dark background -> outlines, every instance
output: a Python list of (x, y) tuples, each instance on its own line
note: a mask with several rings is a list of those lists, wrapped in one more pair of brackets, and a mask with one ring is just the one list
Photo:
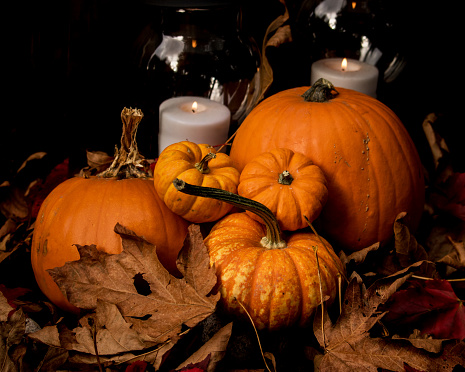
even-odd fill
[[(134, 92), (130, 83), (134, 70), (133, 43), (151, 15), (144, 11), (137, 0), (51, 0), (16, 2), (13, 12), (5, 12), (4, 17), (10, 17), (15, 23), (4, 35), (6, 41), (3, 55), (7, 63), (4, 73), (7, 90), (7, 99), (0, 133), (2, 153), (0, 183), (11, 176), (29, 155), (38, 151), (44, 151), (57, 160), (70, 157), (75, 168), (85, 165), (85, 149), (112, 152), (119, 142), (121, 126), (120, 115), (122, 108), (132, 106)], [(429, 152), (420, 127), (427, 113), (436, 112), (440, 117), (435, 128), (446, 140), (459, 170), (463, 171), (464, 150), (462, 132), (464, 121), (461, 113), (463, 62), (461, 51), (463, 44), (462, 16), (454, 1), (387, 0), (387, 13), (398, 23), (396, 37), (389, 41), (391, 47), (401, 52), (408, 63), (394, 83), (384, 87), (379, 98), (397, 113), (411, 134), (426, 165), (430, 165)], [(306, 17), (315, 0), (288, 0), (287, 5), (291, 15), (289, 23), (293, 29), (294, 41), (270, 51), (270, 59), (276, 78), (268, 94), (295, 86), (308, 85), (312, 57), (306, 44), (311, 36)], [(268, 25), (284, 11), (279, 0), (256, 0), (243, 3), (243, 27), (260, 45)], [(145, 157), (152, 158), (156, 156), (141, 149)], [(140, 126), (151, 124), (143, 121)]]

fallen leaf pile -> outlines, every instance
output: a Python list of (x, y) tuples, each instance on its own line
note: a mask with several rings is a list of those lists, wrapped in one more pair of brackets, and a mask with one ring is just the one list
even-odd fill
[[(121, 254), (111, 255), (99, 251), (93, 246), (78, 246), (81, 259), (48, 271), (71, 302), (85, 311), (81, 317), (63, 313), (46, 299), (35, 284), (29, 262), (30, 242), (38, 206), (51, 189), (72, 175), (67, 158), (51, 168), (45, 153), (32, 154), (18, 171), (16, 178), (0, 186), (2, 219), (0, 242), (0, 363), (4, 371), (55, 370), (81, 371), (90, 370), (123, 371), (324, 371), (453, 371), (465, 366), (465, 325), (464, 292), (465, 248), (464, 244), (465, 224), (459, 211), (462, 176), (450, 171), (436, 185), (450, 184), (449, 203), (437, 204), (435, 197), (428, 199), (424, 222), (427, 232), (412, 234), (403, 223), (404, 213), (399, 214), (393, 226), (394, 239), (391, 245), (380, 247), (379, 243), (348, 255), (340, 251), (340, 258), (346, 267), (349, 280), (343, 284), (339, 305), (319, 308), (315, 316), (312, 329), (292, 329), (271, 334), (256, 332), (250, 323), (229, 318), (217, 308), (216, 278), (203, 242), (206, 227), (192, 224), (178, 259), (178, 266), (183, 278), (172, 277), (149, 251), (157, 248), (117, 223), (115, 230), (122, 238), (123, 250)], [(101, 162), (106, 163), (112, 158), (105, 154), (90, 153), (88, 172)], [(30, 169), (43, 169), (39, 175)], [(443, 208), (451, 203), (459, 207)]]

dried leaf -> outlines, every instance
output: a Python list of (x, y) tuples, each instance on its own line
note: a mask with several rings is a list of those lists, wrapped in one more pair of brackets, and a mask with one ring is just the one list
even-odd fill
[[(3, 295), (7, 302), (12, 308), (12, 309), (16, 309), (17, 307), (17, 301), (18, 297), (20, 297), (30, 292), (31, 292), (31, 290), (27, 288), (20, 288), (22, 287), (14, 288), (9, 288), (2, 284), (0, 284), (0, 305), (2, 302)], [(0, 315), (0, 320), (1, 318), (1, 313)]]
[[(181, 331), (182, 324), (191, 327), (214, 312), (219, 295), (207, 295), (216, 283), (216, 275), (203, 255), (209, 256), (204, 244), (190, 245), (188, 241), (184, 248), (192, 251), (186, 257), (197, 257), (203, 264), (188, 262), (184, 263), (185, 278), (178, 279), (170, 275), (156, 258), (154, 246), (131, 231), (118, 224), (114, 229), (122, 238), (123, 250), (121, 254), (111, 255), (99, 251), (93, 246), (77, 246), (82, 259), (67, 263), (62, 267), (49, 270), (51, 275), (68, 298), (74, 305), (84, 309), (97, 309), (98, 302), (114, 304), (128, 325), (123, 327), (137, 332), (143, 342), (159, 344), (176, 337)], [(140, 276), (149, 284), (151, 293), (147, 295), (138, 293), (134, 280), (135, 276)], [(88, 330), (82, 330), (79, 334), (86, 341), (85, 348), (90, 352), (88, 344)], [(186, 239), (190, 239), (195, 229), (191, 229)], [(101, 326), (110, 327), (103, 319)], [(211, 288), (205, 287), (207, 282), (211, 283)], [(202, 291), (197, 293), (196, 287)], [(199, 278), (204, 277), (200, 284)], [(198, 271), (194, 275), (193, 270)]]
[(17, 223), (14, 219), (10, 218), (8, 218), (0, 229), (0, 241), (2, 242), (2, 246), (6, 244), (3, 244), (4, 240), (3, 238), (8, 235), (9, 235), (15, 231), (17, 227), (18, 224)]
[[(381, 311), (380, 307), (411, 275), (410, 271), (416, 269), (420, 265), (414, 265), (391, 276), (378, 280), (366, 290), (360, 277), (355, 274), (348, 287), (345, 294), (342, 312), (337, 322), (333, 325), (327, 313), (321, 315), (321, 309), (317, 313), (314, 323), (314, 332), (320, 345), (325, 348), (325, 355), (319, 359), (319, 371), (358, 371), (362, 369), (369, 371), (377, 371), (378, 367), (394, 371), (404, 371), (404, 361), (410, 366), (422, 370), (435, 370), (430, 368), (439, 366), (441, 361), (439, 357), (431, 356), (427, 353), (420, 350), (401, 341), (377, 338), (371, 338), (369, 332), (376, 323), (381, 320), (386, 313)], [(322, 315), (324, 322), (324, 337), (321, 329)]]
[(21, 165), (16, 172), (19, 173), (27, 167), (30, 162), (36, 160), (40, 160), (44, 158), (47, 154), (46, 152), (38, 152), (31, 154)]
[(177, 368), (175, 372), (189, 372), (187, 371), (194, 372), (205, 372), (210, 369), (208, 369), (210, 362), (210, 355), (207, 355), (206, 357), (199, 361), (195, 362), (190, 362), (184, 366), (180, 367)]
[(396, 255), (399, 262), (402, 267), (406, 267), (415, 262), (423, 260), (428, 260), (428, 255), (423, 247), (419, 244), (415, 238), (410, 232), (407, 226), (403, 223), (402, 219), (405, 218), (406, 214), (405, 212), (401, 212), (397, 217), (394, 223), (395, 245)]
[(283, 44), (288, 42), (292, 42), (292, 34), (290, 25), (285, 25), (280, 27), (279, 27), (274, 34), (268, 41), (266, 46), (278, 47)]
[(409, 341), (411, 344), (417, 348), (420, 348), (433, 353), (438, 353), (442, 351), (443, 347), (443, 342), (448, 341), (444, 339), (434, 339), (429, 335), (423, 334), (416, 328), (411, 335), (407, 338), (401, 337), (397, 335), (392, 336), (393, 339), (400, 339)]
[[(280, 28), (289, 18), (289, 13), (286, 5), (283, 1), (283, 3), (285, 10), (284, 14), (277, 17), (268, 27), (266, 31), (265, 35), (263, 39), (262, 52), (262, 57), (260, 69), (260, 84), (261, 86), (260, 93), (257, 97), (257, 103), (261, 101), (264, 97), (266, 93), (271, 85), (273, 81), (273, 71), (269, 62), (267, 56), (266, 50), (269, 45), (268, 42), (273, 39), (273, 36)], [(272, 44), (274, 43), (272, 40)]]
[(143, 341), (135, 330), (131, 328), (131, 324), (126, 322), (115, 305), (98, 300), (97, 311), (80, 319), (81, 326), (72, 330), (74, 337), (67, 339), (73, 342), (61, 341), (61, 346), (69, 350), (77, 351), (89, 354), (96, 354), (94, 342), (94, 337), (96, 338), (97, 348), (99, 355), (110, 355), (122, 353), (126, 353), (131, 351), (142, 350), (152, 345)]
[(391, 297), (390, 303), (386, 308), (389, 312), (384, 321), (398, 325), (410, 325), (421, 330), (422, 333), (430, 334), (439, 339), (458, 339), (460, 340), (465, 338), (465, 310), (463, 301), (457, 297), (450, 283), (445, 280), (412, 280), (408, 288), (400, 291)]
[(449, 236), (448, 238), (454, 250), (450, 253), (436, 262), (443, 263), (452, 267), (458, 270), (465, 269), (465, 241), (456, 242)]
[(218, 331), (217, 333), (198, 350), (193, 354), (183, 363), (178, 366), (176, 370), (184, 370), (181, 368), (186, 367), (190, 364), (195, 364), (205, 360), (208, 356), (209, 360), (206, 366), (205, 371), (211, 372), (215, 371), (217, 365), (219, 361), (221, 361), (225, 354), (226, 350), (232, 330), (232, 323), (229, 323)]
[(28, 335), (29, 338), (40, 342), (49, 346), (56, 347), (62, 347), (58, 328), (55, 324), (54, 326), (46, 326), (39, 330)]
[(465, 173), (452, 172), (445, 181), (438, 185), (433, 191), (430, 197), (430, 201), (435, 207), (460, 219), (465, 221)]
[(444, 156), (449, 150), (443, 138), (442, 138), (433, 130), (433, 125), (437, 119), (437, 115), (433, 113), (429, 113), (423, 122), (422, 127), (430, 147), (434, 162), (435, 168), (437, 169), (439, 165), (441, 160)]
[(26, 318), (24, 312), (20, 309), (12, 313), (7, 321), (0, 322), (0, 364), (2, 372), (12, 371), (16, 372), (18, 370), (16, 367), (14, 362), (11, 358), (11, 352), (15, 346), (19, 344), (25, 333), (25, 322)]
[(94, 169), (98, 172), (100, 172), (104, 170), (110, 166), (114, 159), (114, 156), (111, 156), (104, 152), (100, 151), (89, 151), (89, 149), (86, 153), (87, 155), (87, 162), (90, 168)]
[(132, 363), (125, 369), (125, 372), (143, 372), (147, 370), (148, 364), (146, 361), (139, 360)]
[(373, 251), (377, 251), (379, 248), (380, 244), (378, 243), (374, 243), (374, 244), (370, 246), (359, 251), (351, 253), (348, 257), (342, 250), (339, 255), (344, 266), (348, 265), (352, 262), (357, 265), (362, 264), (366, 259), (368, 254)]
[(69, 159), (65, 159), (64, 161), (56, 165), (50, 172), (45, 179), (43, 183), (39, 183), (29, 188), (25, 195), (27, 196), (27, 201), (30, 206), (31, 204), (31, 217), (36, 218), (42, 204), (45, 199), (54, 188), (64, 181), (69, 178)]
[(2, 291), (0, 291), (0, 322), (4, 322), (8, 320), (9, 315), (14, 309), (9, 303), (8, 299), (3, 295)]

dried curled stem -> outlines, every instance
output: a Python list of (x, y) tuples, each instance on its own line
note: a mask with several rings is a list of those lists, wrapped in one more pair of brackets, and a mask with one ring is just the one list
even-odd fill
[(98, 177), (107, 178), (117, 177), (118, 178), (144, 178), (149, 176), (144, 169), (145, 159), (140, 155), (136, 141), (137, 128), (143, 117), (142, 111), (138, 109), (124, 108), (121, 113), (121, 118), (123, 125), (121, 141), (121, 147), (116, 149), (115, 158), (109, 168), (99, 174)]

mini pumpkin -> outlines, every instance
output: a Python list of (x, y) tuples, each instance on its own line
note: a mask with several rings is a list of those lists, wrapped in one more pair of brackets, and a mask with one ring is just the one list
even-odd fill
[(243, 212), (229, 214), (216, 223), (204, 241), (210, 256), (210, 263), (216, 268), (221, 296), (221, 305), (227, 312), (243, 317), (248, 313), (257, 329), (277, 330), (297, 325), (307, 327), (315, 310), (327, 296), (330, 304), (337, 296), (339, 278), (345, 275), (343, 265), (328, 242), (323, 238), (312, 233), (304, 232), (289, 233), (285, 240), (282, 237), (278, 222), (271, 211), (261, 203), (221, 190), (190, 185), (181, 180), (174, 180), (177, 189), (189, 194), (220, 199), (240, 208), (252, 211), (260, 215), (265, 224), (261, 224)]
[[(313, 222), (319, 215), (328, 198), (328, 191), (325, 177), (321, 169), (317, 166), (306, 156), (288, 149), (280, 148), (261, 154), (248, 163), (241, 172), (238, 194), (261, 203), (268, 207), (276, 217), (282, 230), (289, 230), (293, 231), (308, 227), (308, 221)], [(255, 213), (247, 211), (250, 217), (260, 220)]]
[(69, 301), (46, 270), (62, 266), (67, 262), (78, 260), (80, 256), (75, 245), (96, 245), (97, 249), (112, 254), (122, 253), (121, 237), (114, 231), (115, 225), (119, 223), (143, 237), (156, 246), (156, 254), (161, 263), (174, 275), (180, 275), (176, 265), (176, 259), (187, 233), (188, 222), (169, 210), (156, 193), (152, 179), (146, 177), (136, 164), (140, 159), (133, 136), (142, 115), (141, 110), (124, 109), (122, 115), (124, 126), (121, 149), (112, 166), (101, 175), (88, 178), (82, 177), (73, 177), (60, 184), (46, 197), (39, 210), (35, 224), (31, 248), (31, 261), (36, 280), (43, 293), (55, 304), (64, 310), (79, 314), (80, 310)]
[(336, 87), (322, 78), (311, 87), (300, 87), (284, 90), (269, 97), (256, 106), (242, 123), (237, 132), (231, 148), (230, 156), (238, 170), (242, 171), (247, 163), (260, 154), (278, 148), (287, 148), (305, 155), (321, 168), (328, 182), (329, 198), (318, 220), (322, 234), (338, 247), (351, 251), (359, 250), (378, 242), (384, 244), (393, 238), (393, 225), (398, 213), (407, 212), (405, 223), (413, 233), (418, 226), (423, 212), (425, 191), (422, 165), (414, 143), (408, 132), (394, 112), (381, 102), (367, 95), (348, 89)]
[(171, 145), (164, 149), (158, 159), (154, 171), (154, 185), (159, 196), (170, 210), (187, 220), (194, 223), (201, 223), (215, 221), (222, 217), (231, 210), (232, 206), (227, 203), (216, 200), (188, 195), (178, 192), (172, 183), (174, 179), (181, 178), (194, 185), (223, 189), (236, 194), (240, 175), (239, 171), (233, 167), (232, 162), (228, 155), (224, 153), (217, 153), (214, 147), (206, 144), (198, 144), (188, 141), (182, 141)]

